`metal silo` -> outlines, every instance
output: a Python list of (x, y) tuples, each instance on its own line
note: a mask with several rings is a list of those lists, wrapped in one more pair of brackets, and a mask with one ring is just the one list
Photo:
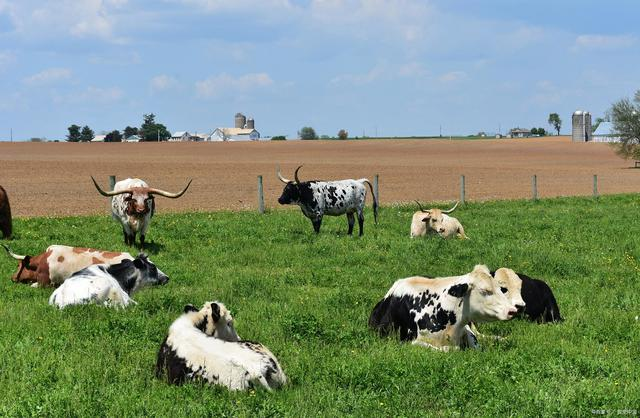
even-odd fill
[(246, 123), (246, 118), (243, 114), (238, 112), (235, 116), (235, 128), (244, 128)]
[(244, 126), (248, 129), (255, 129), (255, 123), (253, 118), (251, 117), (249, 117), (246, 121), (246, 126)]
[(573, 113), (572, 118), (572, 141), (577, 142), (584, 142), (591, 141), (592, 137), (591, 126), (591, 113), (584, 111), (578, 110)]

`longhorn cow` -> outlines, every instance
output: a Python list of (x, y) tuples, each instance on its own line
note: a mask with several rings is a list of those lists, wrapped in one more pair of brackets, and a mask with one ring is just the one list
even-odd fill
[(293, 182), (283, 177), (278, 167), (277, 176), (284, 183), (285, 187), (278, 201), (281, 205), (290, 204), (295, 204), (299, 205), (304, 215), (311, 220), (316, 233), (319, 233), (322, 221), (323, 215), (338, 216), (346, 214), (348, 221), (348, 234), (352, 235), (355, 221), (354, 213), (358, 215), (359, 235), (363, 236), (364, 212), (365, 202), (367, 191), (365, 184), (369, 186), (373, 199), (374, 218), (377, 225), (378, 203), (372, 185), (366, 178), (356, 180), (350, 179), (335, 181), (300, 181), (297, 175), (302, 165), (295, 170)]
[(96, 188), (101, 195), (112, 198), (111, 204), (112, 208), (112, 217), (121, 223), (123, 230), (125, 244), (134, 246), (136, 234), (140, 233), (140, 240), (141, 248), (144, 248), (145, 238), (146, 232), (149, 226), (150, 220), (154, 213), (155, 209), (154, 195), (158, 195), (170, 198), (179, 198), (186, 192), (193, 180), (190, 180), (185, 188), (181, 191), (177, 193), (172, 193), (162, 190), (154, 188), (150, 188), (145, 181), (135, 178), (127, 178), (116, 183), (113, 191), (106, 192), (101, 189), (94, 178), (91, 177)]

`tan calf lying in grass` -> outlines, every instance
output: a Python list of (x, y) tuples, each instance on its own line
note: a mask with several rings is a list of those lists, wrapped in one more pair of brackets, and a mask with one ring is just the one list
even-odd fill
[(458, 202), (450, 209), (445, 211), (435, 208), (425, 210), (417, 200), (416, 202), (421, 210), (414, 213), (412, 219), (410, 237), (424, 236), (428, 234), (437, 234), (444, 238), (450, 238), (457, 237), (466, 239), (468, 238), (465, 234), (464, 229), (459, 221), (455, 218), (447, 215), (456, 209)]

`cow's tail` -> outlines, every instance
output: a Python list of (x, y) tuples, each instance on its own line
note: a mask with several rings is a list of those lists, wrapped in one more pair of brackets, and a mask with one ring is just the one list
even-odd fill
[(0, 244), (1, 245), (3, 246), (9, 255), (15, 259), (19, 260), (23, 260), (28, 256), (20, 255), (16, 254), (12, 252), (12, 251), (8, 246), (4, 244)]
[(367, 184), (368, 184), (369, 188), (370, 188), (373, 200), (373, 202), (374, 220), (377, 225), (378, 221), (378, 199), (374, 191), (372, 183), (367, 179), (364, 179), (363, 182)]

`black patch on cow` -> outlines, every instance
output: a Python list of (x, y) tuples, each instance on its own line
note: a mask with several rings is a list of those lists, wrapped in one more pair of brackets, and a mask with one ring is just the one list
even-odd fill
[(157, 357), (156, 370), (156, 377), (161, 378), (166, 372), (167, 381), (171, 384), (179, 385), (185, 382), (188, 375), (193, 375), (194, 371), (189, 367), (187, 365), (186, 360), (178, 356), (176, 351), (167, 342), (167, 336), (162, 343)]
[(206, 333), (206, 329), (208, 324), (208, 316), (204, 316), (203, 319), (195, 323), (194, 324), (195, 327), (201, 331), (201, 332)]
[(464, 283), (460, 284), (458, 284), (453, 286), (448, 290), (448, 294), (452, 296), (460, 298), (464, 296), (467, 292), (469, 288), (468, 284)]
[(212, 303), (211, 306), (212, 314), (212, 318), (214, 322), (218, 322), (219, 321), (221, 316), (220, 311), (220, 306), (216, 303)]
[(102, 266), (98, 267), (116, 279), (124, 291), (128, 294), (130, 294), (136, 284), (137, 274), (136, 275), (137, 266), (135, 262), (141, 262), (136, 257), (135, 261), (128, 260), (124, 260), (120, 263), (111, 265), (107, 267)]
[[(525, 317), (526, 319), (540, 323), (553, 322), (558, 322), (563, 321), (556, 300), (550, 287), (542, 280), (532, 278), (522, 273), (516, 273), (522, 281), (521, 296), (526, 304), (521, 316)], [(495, 276), (495, 271), (491, 271), (491, 275)]]
[(194, 312), (198, 312), (198, 309), (191, 304), (187, 304), (183, 309), (184, 313)]
[(329, 201), (327, 203), (331, 206), (335, 206), (338, 200), (337, 188), (334, 186), (328, 186), (327, 188), (326, 197)]

